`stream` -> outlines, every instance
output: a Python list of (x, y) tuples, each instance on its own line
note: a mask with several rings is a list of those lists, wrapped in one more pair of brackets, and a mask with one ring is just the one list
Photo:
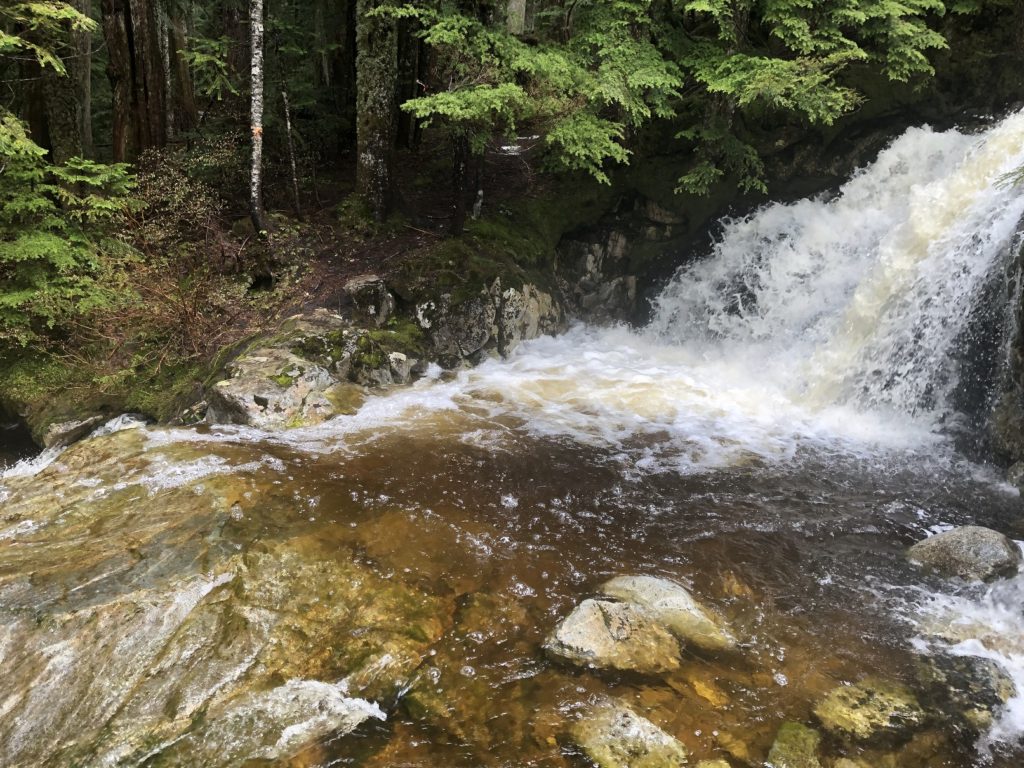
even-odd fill
[[(906, 546), (952, 526), (977, 523), (1024, 540), (1020, 493), (996, 471), (958, 454), (954, 442), (963, 392), (973, 309), (1003, 270), (1024, 211), (1024, 195), (998, 180), (1024, 161), (1024, 112), (977, 133), (912, 128), (837, 192), (727, 221), (707, 257), (680, 270), (656, 301), (653, 321), (645, 329), (575, 327), (563, 336), (524, 343), (508, 357), (455, 373), (433, 369), (414, 385), (368, 400), (357, 413), (312, 427), (267, 433), (244, 427), (156, 428), (121, 417), (81, 444), (8, 465), (0, 485), (0, 766), (446, 766), (569, 766), (585, 764), (564, 731), (595, 702), (612, 695), (680, 741), (696, 761), (719, 758), (734, 766), (763, 766), (783, 723), (815, 724), (814, 705), (837, 686), (877, 677), (912, 689), (930, 716), (916, 732), (886, 743), (823, 739), (819, 755), (825, 768), (1021, 766), (1024, 759), (1024, 576), (976, 586), (927, 574), (906, 560)], [(544, 640), (572, 609), (617, 574), (643, 574), (675, 581), (724, 618), (739, 642), (736, 651), (713, 654), (684, 646), (680, 667), (658, 676), (577, 668), (544, 655)], [(941, 655), (993, 661), (1016, 688), (979, 729), (959, 720), (921, 680), (922, 664)]]

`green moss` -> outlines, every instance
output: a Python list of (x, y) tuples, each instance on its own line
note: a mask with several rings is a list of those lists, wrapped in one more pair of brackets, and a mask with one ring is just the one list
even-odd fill
[(468, 223), (464, 235), (443, 239), (411, 253), (398, 274), (391, 277), (388, 282), (402, 298), (411, 303), (434, 300), (442, 293), (450, 293), (455, 304), (478, 295), (481, 288), (500, 278), (503, 287), (519, 287), (528, 282), (546, 289), (551, 289), (557, 246), (566, 233), (596, 223), (609, 207), (614, 193), (610, 188), (587, 179), (567, 177), (541, 194), (515, 201), (496, 212)]
[[(6, 410), (22, 415), (37, 441), (48, 424), (93, 415), (97, 413), (114, 415), (127, 412), (134, 412), (161, 421), (170, 419), (193, 399), (205, 370), (197, 363), (158, 364), (156, 357), (135, 356), (134, 365), (98, 377), (95, 371), (77, 360), (42, 352), (34, 352), (10, 357), (0, 361), (0, 404)], [(89, 359), (86, 351), (82, 359)]]

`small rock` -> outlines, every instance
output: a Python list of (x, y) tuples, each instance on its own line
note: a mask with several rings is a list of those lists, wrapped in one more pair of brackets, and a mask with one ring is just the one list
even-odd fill
[(818, 748), (822, 737), (817, 731), (802, 724), (794, 722), (787, 722), (780, 728), (768, 757), (768, 764), (773, 768), (821, 768), (821, 764), (817, 756)]
[(605, 583), (600, 589), (600, 594), (640, 606), (681, 640), (707, 650), (717, 651), (735, 649), (736, 641), (721, 618), (698, 603), (685, 588), (665, 579), (646, 576), (618, 576)]
[(688, 752), (681, 743), (648, 720), (638, 715), (623, 704), (607, 701), (595, 706), (584, 719), (574, 725), (570, 734), (572, 739), (598, 768), (683, 768), (687, 766)]
[(564, 619), (546, 641), (544, 648), (552, 658), (578, 665), (606, 669), (630, 670), (645, 674), (658, 674), (677, 669), (680, 663), (678, 642), (668, 631), (642, 610), (628, 604), (589, 599), (584, 601)]
[(913, 694), (903, 686), (876, 678), (868, 678), (855, 685), (837, 687), (827, 694), (814, 708), (814, 713), (826, 730), (834, 735), (851, 740), (864, 741), (898, 740), (905, 737), (925, 723), (926, 715)]
[(989, 581), (1001, 577), (1009, 577), (1016, 574), (1022, 561), (1022, 555), (1016, 544), (1006, 536), (993, 530), (978, 526), (965, 526), (941, 533), (919, 542), (910, 547), (907, 554), (911, 561), (929, 568), (947, 577), (958, 577), (969, 580)]
[(731, 768), (730, 764), (725, 759), (710, 759), (697, 762), (696, 768)]

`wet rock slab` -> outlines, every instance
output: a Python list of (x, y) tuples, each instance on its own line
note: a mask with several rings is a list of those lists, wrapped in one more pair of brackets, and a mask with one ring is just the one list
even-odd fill
[(36, 477), (6, 480), (0, 520), (0, 672), (6, 690), (0, 717), (0, 764), (8, 768), (63, 768), (69, 765), (241, 765), (250, 760), (282, 760), (312, 741), (345, 733), (394, 703), (450, 622), (451, 604), (375, 572), (359, 562), (353, 551), (324, 539), (279, 483), (289, 469), (257, 447), (194, 442), (153, 444), (144, 430), (132, 429), (75, 444)]

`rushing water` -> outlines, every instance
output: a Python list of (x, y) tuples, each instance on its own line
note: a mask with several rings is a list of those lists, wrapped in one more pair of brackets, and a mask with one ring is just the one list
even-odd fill
[[(912, 128), (833, 197), (772, 206), (727, 224), (708, 258), (682, 270), (661, 295), (652, 325), (643, 330), (576, 328), (565, 336), (525, 343), (509, 358), (450, 375), (436, 371), (410, 388), (368, 401), (356, 415), (272, 435), (244, 428), (148, 429), (119, 422), (92, 443), (15, 466), (0, 484), (0, 759), (9, 765), (164, 765), (569, 766), (575, 758), (560, 734), (594, 697), (614, 693), (683, 742), (697, 758), (724, 757), (734, 765), (762, 765), (781, 723), (813, 721), (813, 703), (836, 685), (878, 675), (916, 687), (921, 658), (942, 653), (990, 658), (1015, 679), (1018, 692), (981, 735), (940, 714), (903, 745), (823, 745), (829, 759), (848, 756), (873, 766), (1018, 766), (1024, 761), (1024, 577), (983, 588), (928, 578), (905, 560), (905, 546), (941, 528), (973, 521), (1024, 539), (1020, 495), (990, 472), (959, 457), (942, 431), (954, 414), (965, 336), (974, 304), (1003, 262), (1024, 209), (1024, 196), (997, 180), (1024, 160), (1024, 113), (977, 135)], [(652, 574), (678, 580), (725, 616), (742, 641), (738, 655), (688, 655), (681, 669), (659, 679), (582, 672), (547, 661), (539, 648), (554, 624), (608, 576), (619, 573)], [(404, 653), (414, 660), (402, 690), (378, 692), (352, 672), (357, 658), (401, 666)], [(343, 693), (373, 718), (350, 736), (335, 737)]]

